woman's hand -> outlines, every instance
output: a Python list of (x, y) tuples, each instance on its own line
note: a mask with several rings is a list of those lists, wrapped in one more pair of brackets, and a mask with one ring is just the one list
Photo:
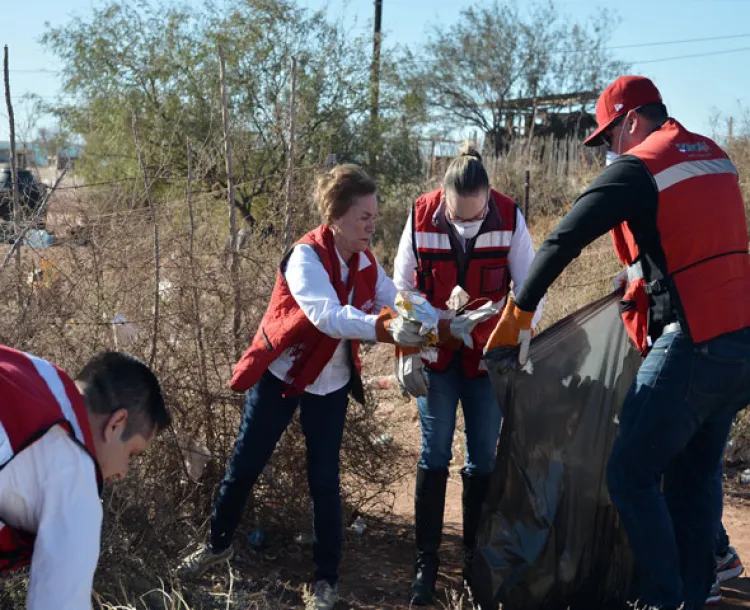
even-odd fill
[(384, 307), (378, 316), (376, 323), (376, 336), (378, 342), (395, 344), (404, 347), (420, 347), (427, 343), (428, 337), (420, 334), (421, 323), (409, 321), (399, 315), (389, 307)]
[(491, 303), (476, 310), (469, 310), (464, 313), (451, 318), (441, 319), (439, 323), (439, 342), (447, 346), (452, 346), (451, 349), (457, 349), (463, 344), (470, 348), (473, 348), (473, 340), (471, 334), (475, 327), (479, 324), (494, 317), (499, 313), (499, 309)]

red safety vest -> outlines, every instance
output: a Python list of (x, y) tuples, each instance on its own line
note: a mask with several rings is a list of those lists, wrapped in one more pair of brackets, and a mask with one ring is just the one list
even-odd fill
[[(286, 386), (284, 396), (301, 395), (307, 386), (314, 382), (331, 359), (340, 341), (321, 332), (310, 322), (293, 297), (285, 280), (284, 274), (291, 251), (282, 259), (269, 304), (251, 345), (234, 367), (234, 374), (230, 384), (232, 389), (239, 392), (246, 391), (256, 384), (272, 362), (287, 350), (292, 350), (294, 363), (284, 381)], [(327, 272), (342, 305), (349, 304), (349, 295), (352, 294), (351, 305), (366, 313), (372, 313), (375, 306), (375, 293), (378, 274), (377, 262), (369, 249), (352, 257), (348, 265), (348, 279), (345, 285), (341, 278), (340, 259), (335, 246), (332, 232), (327, 225), (321, 225), (301, 238), (295, 245), (307, 244), (314, 248)], [(358, 353), (359, 340), (350, 340), (350, 354), (353, 365), (352, 394), (357, 401), (364, 402), (360, 376), (361, 365)]]
[[(487, 216), (476, 237), (468, 241), (463, 249), (454, 230), (445, 217), (443, 190), (439, 189), (421, 196), (416, 200), (412, 209), (412, 241), (417, 261), (414, 283), (434, 307), (445, 310), (452, 290), (459, 284), (470, 296), (470, 304), (466, 309), (475, 309), (488, 301), (501, 302), (506, 297), (511, 279), (508, 264), (508, 255), (515, 226), (517, 206), (512, 199), (492, 188)], [(468, 378), (487, 373), (482, 351), (499, 318), (499, 315), (476, 326), (472, 334), (473, 348), (461, 346), (463, 369)], [(435, 371), (444, 371), (456, 353), (446, 345), (423, 350), (423, 360)]]
[[(87, 412), (81, 395), (68, 375), (54, 365), (40, 358), (0, 345), (0, 469), (4, 468), (13, 458), (55, 426), (61, 425), (70, 435), (91, 457), (94, 462), (100, 494), (102, 487), (102, 477), (95, 455), (94, 443)], [(0, 571), (9, 572), (29, 564), (32, 557), (35, 533), (18, 530), (2, 522), (2, 507), (0, 507)]]
[(622, 316), (630, 338), (644, 355), (649, 350), (649, 338), (656, 340), (665, 324), (677, 321), (696, 344), (723, 334), (750, 326), (750, 261), (745, 211), (736, 168), (717, 144), (708, 138), (690, 132), (677, 122), (671, 119), (642, 143), (626, 153), (640, 158), (651, 174), (658, 191), (657, 226), (662, 253), (648, 252), (639, 244), (626, 222), (612, 232), (614, 247), (619, 259), (629, 267)]

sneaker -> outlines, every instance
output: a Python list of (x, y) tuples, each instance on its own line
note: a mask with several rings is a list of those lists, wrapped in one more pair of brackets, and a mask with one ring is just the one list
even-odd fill
[(716, 558), (717, 577), (719, 583), (725, 582), (737, 577), (743, 573), (744, 567), (734, 547), (730, 546), (727, 552), (724, 556)]
[(720, 603), (722, 599), (721, 589), (719, 580), (717, 579), (713, 584), (710, 589), (709, 594), (704, 603), (704, 604), (709, 606), (716, 605)]
[(306, 610), (332, 610), (338, 599), (338, 586), (329, 584), (326, 580), (321, 580), (316, 583), (312, 596), (307, 601), (306, 606)]
[(178, 574), (183, 577), (187, 576), (198, 577), (202, 575), (213, 565), (231, 559), (235, 553), (232, 545), (220, 552), (216, 553), (207, 544), (201, 544), (196, 551), (186, 557), (181, 563), (178, 570)]

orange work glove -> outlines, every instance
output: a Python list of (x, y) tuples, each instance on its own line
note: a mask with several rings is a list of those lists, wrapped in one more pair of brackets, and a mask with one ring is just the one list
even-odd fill
[(513, 298), (509, 296), (507, 304), (498, 323), (492, 333), (485, 347), (485, 353), (494, 348), (521, 345), (519, 356), (519, 363), (524, 365), (528, 354), (528, 348), (532, 333), (531, 325), (534, 312), (526, 312), (517, 307)]
[(375, 326), (376, 336), (377, 342), (395, 344), (395, 340), (388, 331), (388, 329), (393, 319), (394, 319), (399, 315), (389, 307), (385, 306), (381, 310), (377, 318)]

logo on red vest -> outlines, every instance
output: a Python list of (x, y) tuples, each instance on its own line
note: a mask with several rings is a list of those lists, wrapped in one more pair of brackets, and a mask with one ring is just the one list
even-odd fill
[(706, 143), (702, 142), (692, 143), (681, 143), (677, 142), (679, 143), (675, 143), (675, 147), (682, 153), (707, 153), (711, 151), (710, 147)]

